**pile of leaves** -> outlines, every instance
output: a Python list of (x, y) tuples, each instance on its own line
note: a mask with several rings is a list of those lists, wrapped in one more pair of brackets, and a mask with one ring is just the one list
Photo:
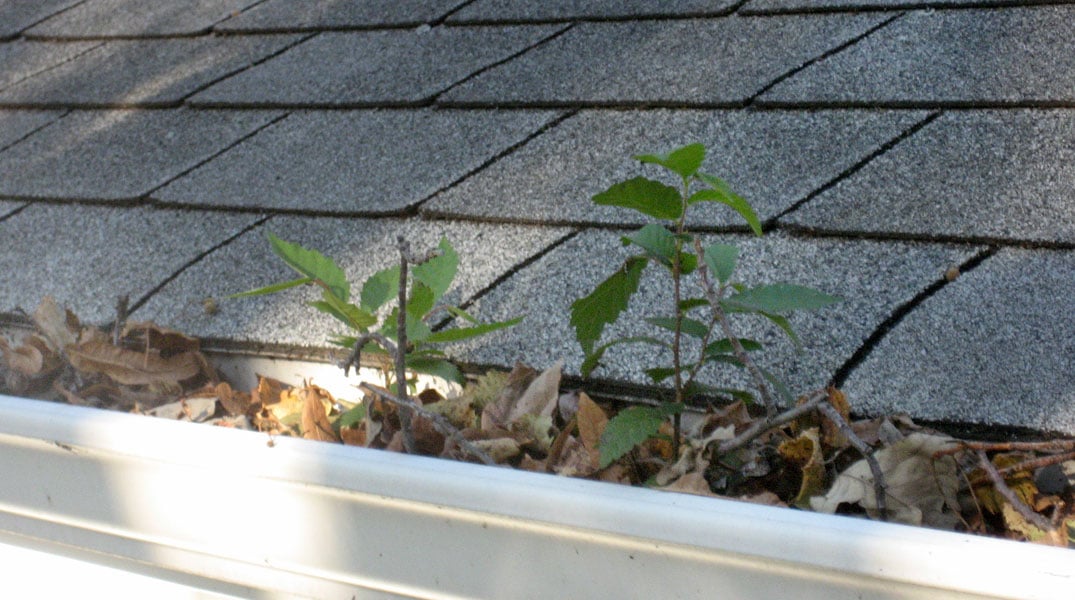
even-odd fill
[[(786, 422), (771, 424), (743, 403), (685, 411), (678, 455), (673, 455), (672, 427), (658, 407), (592, 399), (585, 391), (562, 391), (560, 363), (540, 372), (521, 364), (509, 373), (491, 372), (467, 384), (461, 392), (448, 397), (428, 388), (405, 404), (417, 452), (429, 456), (482, 462), (534, 471), (831, 513), (839, 513), (1062, 546), (1075, 545), (1075, 440), (1015, 443), (967, 442), (921, 427), (902, 415), (853, 420), (846, 396), (833, 388), (799, 400), (802, 410), (789, 412)], [(402, 452), (404, 435), (400, 401), (386, 389), (363, 383), (353, 402), (337, 398), (310, 382), (295, 387), (263, 376), (254, 390), (237, 390), (219, 379), (194, 338), (148, 323), (124, 323), (107, 332), (84, 324), (47, 297), (32, 317), (37, 330), (15, 343), (0, 338), (0, 386), (9, 394), (265, 432), (269, 437), (283, 435)], [(657, 434), (632, 438), (631, 432), (610, 431), (610, 418), (626, 411), (636, 411), (636, 417), (619, 421), (649, 432), (652, 418), (660, 421)], [(819, 403), (840, 414), (847, 430), (824, 418)], [(865, 442), (873, 466), (851, 440)]]

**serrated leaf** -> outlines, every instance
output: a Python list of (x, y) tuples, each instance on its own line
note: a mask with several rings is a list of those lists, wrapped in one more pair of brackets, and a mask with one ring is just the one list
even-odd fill
[(690, 177), (696, 173), (704, 160), (705, 154), (705, 145), (698, 143), (694, 143), (674, 150), (666, 154), (653, 154), (637, 155), (632, 158), (644, 163), (648, 163), (660, 165), (679, 175), (685, 179)]
[(400, 269), (399, 265), (379, 271), (371, 276), (364, 283), (360, 295), (360, 307), (371, 313), (375, 312), (390, 300), (398, 295)]
[(650, 378), (653, 383), (658, 384), (675, 374), (675, 368), (671, 367), (657, 367), (644, 370), (644, 373)]
[[(688, 335), (699, 338), (705, 337), (709, 333), (709, 329), (703, 322), (693, 319), (684, 317), (681, 321), (681, 332)], [(669, 331), (675, 332), (675, 319), (670, 317), (653, 317), (645, 319), (648, 323)]]
[(462, 327), (442, 330), (432, 333), (425, 341), (428, 343), (439, 343), (452, 342), (471, 338), (516, 325), (523, 320), (522, 316), (505, 321), (486, 323), (470, 327)]
[(707, 267), (720, 283), (724, 284), (730, 280), (736, 267), (739, 253), (739, 249), (735, 245), (718, 244), (714, 244), (705, 248), (703, 252), (703, 258)]
[[(632, 234), (621, 238), (625, 244), (635, 244), (646, 250), (647, 255), (671, 270), (674, 258), (676, 254), (677, 236), (668, 231), (665, 227), (654, 224), (649, 224)], [(684, 275), (691, 273), (696, 268), (697, 258), (692, 254), (680, 252), (680, 272)]]
[(731, 190), (727, 183), (718, 177), (701, 173), (695, 175), (712, 189), (700, 190), (691, 195), (688, 201), (688, 205), (692, 205), (698, 202), (717, 202), (727, 205), (739, 214), (748, 224), (756, 235), (762, 235), (761, 223), (756, 213), (749, 202)]
[(434, 302), (442, 297), (447, 291), (455, 277), (460, 258), (446, 238), (442, 238), (439, 244), (440, 254), (423, 263), (414, 266), (412, 272), (415, 279), (427, 285), (434, 294)]
[(671, 415), (683, 409), (681, 405), (667, 404), (659, 407), (645, 406), (636, 406), (625, 409), (609, 420), (601, 437), (600, 450), (600, 468), (605, 468), (629, 452), (636, 446), (657, 434), (662, 423)]
[(270, 232), (268, 236), (273, 251), (287, 264), (302, 275), (310, 278), (321, 283), (338, 298), (345, 302), (349, 301), (350, 293), (350, 286), (343, 271), (330, 259), (315, 250), (305, 248), (297, 244), (289, 243), (277, 237)]
[(616, 345), (632, 343), (647, 343), (666, 348), (669, 348), (668, 344), (658, 339), (646, 336), (634, 336), (614, 339), (600, 346), (591, 353), (587, 355), (579, 370), (583, 378), (588, 377), (599, 364), (600, 360), (608, 349)]
[(596, 204), (629, 208), (658, 219), (677, 220), (682, 216), (683, 210), (682, 200), (679, 193), (676, 189), (662, 183), (640, 176), (611, 186), (607, 190), (592, 197), (592, 201)]
[(420, 319), (431, 312), (435, 304), (435, 295), (432, 289), (420, 281), (413, 281), (407, 299), (407, 312), (410, 317)]
[(314, 280), (308, 277), (300, 278), (255, 289), (226, 296), (227, 299), (231, 299), (261, 295), (273, 293), (310, 283)]
[(452, 363), (448, 360), (423, 356), (409, 356), (405, 359), (407, 368), (415, 372), (438, 377), (450, 381), (461, 384), (465, 383), (465, 379), (462, 372)]
[[(735, 352), (730, 340), (726, 337), (708, 344), (704, 350), (704, 354), (731, 354)], [(749, 352), (761, 350), (763, 348), (762, 344), (754, 340), (746, 338), (738, 338), (738, 340), (745, 351)]]
[(376, 324), (377, 320), (375, 316), (352, 304), (341, 301), (327, 290), (323, 290), (322, 300), (308, 303), (313, 307), (334, 317), (349, 327), (364, 331), (369, 327)]
[(840, 298), (828, 295), (812, 288), (791, 284), (779, 284), (763, 285), (747, 289), (727, 299), (726, 303), (742, 310), (782, 315), (799, 310), (816, 310), (830, 305), (839, 302)]
[(627, 307), (630, 297), (636, 292), (647, 261), (644, 257), (630, 257), (621, 268), (599, 285), (588, 295), (573, 302), (571, 306), (570, 324), (575, 328), (576, 338), (586, 355), (592, 354), (594, 345), (600, 338), (605, 326), (614, 322)]

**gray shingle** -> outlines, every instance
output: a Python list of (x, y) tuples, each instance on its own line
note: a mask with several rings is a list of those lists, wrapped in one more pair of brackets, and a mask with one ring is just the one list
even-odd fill
[(155, 0), (88, 0), (71, 9), (45, 21), (27, 31), (26, 35), (53, 38), (140, 37), (187, 35), (207, 32), (214, 24), (253, 4), (257, 0), (190, 0), (183, 2), (162, 2)]
[(0, 1), (0, 40), (18, 35), (23, 30), (67, 7), (77, 4), (79, 0), (37, 0), (33, 1), (17, 0)]
[(0, 91), (38, 73), (43, 72), (57, 65), (70, 60), (100, 45), (99, 42), (65, 43), (65, 44), (16, 41), (17, 42), (0, 43)]
[(0, 94), (0, 105), (47, 107), (58, 106), (93, 107), (161, 106), (174, 105), (195, 91), (230, 74), (237, 72), (296, 41), (298, 36), (273, 36), (147, 40), (120, 40), (108, 42), (87, 53), (3, 90)]
[(458, 0), (268, 0), (216, 26), (217, 31), (240, 32), (267, 31), (303, 31), (325, 29), (358, 28), (369, 28), (383, 26), (415, 26), (438, 19), (459, 4)]
[(1013, 111), (974, 111), (946, 113), (843, 181), (818, 196), (785, 219), (790, 223), (831, 231), (910, 234), (924, 236), (948, 236), (1075, 243), (1075, 237), (1075, 145), (1075, 113), (1055, 110), (1017, 110)]
[(442, 98), (445, 102), (537, 105), (548, 104), (597, 103), (615, 105), (649, 103), (725, 105), (743, 103), (785, 73), (865, 32), (884, 19), (876, 15), (832, 15), (821, 18), (806, 16), (759, 18), (730, 17), (702, 20), (641, 21), (579, 24), (563, 35), (456, 87)]
[(919, 418), (1023, 426), (1075, 435), (1075, 337), (1071, 323), (1075, 308), (1072, 284), (1075, 279), (1075, 256), (1070, 252), (1030, 251), (1007, 248), (942, 289), (902, 320), (852, 373), (844, 387), (854, 407), (871, 414), (905, 410)]
[(319, 111), (295, 113), (155, 194), (161, 200), (180, 203), (333, 212), (382, 214), (406, 209), (458, 179), (532, 133), (556, 115), (548, 111), (509, 112), (423, 111)]
[[(804, 346), (802, 355), (772, 324), (749, 317), (732, 318), (733, 329), (741, 336), (759, 340), (768, 347), (758, 356), (760, 365), (779, 375), (795, 394), (821, 387), (893, 310), (942, 276), (947, 267), (968, 260), (973, 249), (946, 246), (839, 240), (811, 240), (771, 235), (762, 238), (714, 237), (705, 241), (737, 244), (742, 252), (736, 280), (752, 285), (781, 282), (809, 285), (844, 298), (844, 302), (817, 312), (792, 315), (791, 321)], [(543, 368), (563, 357), (566, 372), (577, 373), (583, 357), (569, 320), (571, 302), (586, 295), (619, 266), (631, 250), (622, 246), (615, 232), (592, 232), (579, 235), (519, 272), (478, 301), (472, 313), (486, 319), (501, 319), (526, 307), (527, 318), (514, 329), (460, 345), (459, 352), (468, 361), (509, 366), (518, 359)], [(646, 316), (670, 316), (671, 286), (664, 272), (650, 266), (643, 277), (642, 285), (619, 322), (605, 331), (604, 342), (619, 336), (658, 335), (659, 331), (641, 321)], [(648, 345), (615, 346), (606, 353), (606, 366), (593, 374), (600, 377), (643, 383), (649, 382), (641, 369), (669, 365), (671, 359)], [(746, 379), (727, 368), (718, 369), (706, 380), (713, 385), (746, 384)], [(687, 279), (685, 298), (702, 295), (693, 277)]]
[(449, 17), (448, 22), (484, 22), (507, 21), (550, 20), (582, 18), (612, 18), (666, 16), (710, 16), (726, 13), (735, 5), (737, 0), (673, 0), (656, 3), (649, 0), (544, 0), (540, 2), (525, 0), (478, 0), (467, 5)]
[(139, 198), (210, 157), (270, 121), (274, 114), (262, 111), (235, 113), (213, 111), (198, 112), (183, 111), (125, 111), (75, 112), (0, 154), (0, 197), (90, 200), (127, 200)]
[(1075, 103), (1075, 52), (1071, 52), (1071, 41), (1075, 36), (1075, 6), (996, 9), (992, 10), (912, 11), (851, 47), (814, 64), (771, 88), (758, 102), (857, 105), (981, 105)]
[(1030, 5), (1046, 3), (1065, 3), (1071, 0), (872, 0), (749, 0), (740, 10), (740, 14), (768, 14), (790, 12), (871, 9), (888, 9), (972, 6), (976, 7), (992, 5), (1007, 6), (1020, 3)]
[[(869, 112), (865, 111), (811, 112), (783, 111), (761, 112), (659, 110), (634, 112), (586, 111), (566, 120), (494, 164), (433, 199), (424, 209), (437, 214), (499, 220), (571, 222), (642, 223), (644, 218), (630, 210), (593, 205), (589, 198), (612, 184), (640, 174), (660, 179), (664, 171), (654, 166), (643, 167), (629, 157), (638, 153), (665, 152), (687, 143), (702, 142), (709, 148), (703, 171), (722, 177), (752, 204), (763, 219), (777, 215), (925, 117), (921, 112)], [(742, 225), (742, 221), (725, 207), (713, 204), (692, 210), (692, 222), (701, 225)]]
[(320, 34), (276, 58), (209, 88), (193, 97), (192, 103), (204, 105), (261, 106), (269, 105), (330, 106), (410, 105), (426, 103), (443, 90), (481, 69), (521, 51), (556, 31), (556, 26), (522, 26), (498, 28), (435, 28), (429, 31), (401, 30)]
[(443, 221), (333, 219), (278, 216), (207, 257), (163, 288), (136, 316), (157, 321), (201, 337), (325, 348), (330, 334), (346, 333), (343, 325), (305, 304), (320, 297), (313, 289), (302, 287), (271, 295), (219, 301), (219, 312), (214, 315), (204, 313), (201, 302), (206, 296), (215, 298), (295, 278), (294, 272), (272, 254), (265, 232), (270, 231), (283, 239), (315, 249), (336, 261), (350, 279), (353, 299), (359, 296), (364, 279), (381, 269), (398, 264), (395, 236), (403, 235), (418, 253), (435, 248), (443, 235), (461, 256), (458, 274), (444, 301), (460, 304), (510, 270), (514, 266), (547, 247), (567, 232), (559, 229), (512, 226), (495, 226)]
[(59, 303), (69, 306), (85, 322), (101, 323), (113, 318), (117, 295), (129, 293), (132, 304), (198, 256), (255, 221), (253, 216), (153, 210), (142, 208), (125, 209), (62, 205), (32, 205), (11, 218), (0, 221), (0, 235), (7, 245), (20, 251), (0, 253), (0, 311), (9, 312), (18, 307), (32, 313), (44, 295), (53, 295)]
[(24, 137), (45, 126), (58, 118), (63, 114), (56, 111), (0, 111), (0, 152)]

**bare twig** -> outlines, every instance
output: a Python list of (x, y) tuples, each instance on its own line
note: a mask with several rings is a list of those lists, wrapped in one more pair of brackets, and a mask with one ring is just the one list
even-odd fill
[(362, 349), (368, 342), (373, 341), (382, 346), (388, 353), (394, 357), (397, 353), (397, 347), (393, 342), (383, 335), (375, 332), (360, 335), (356, 340), (351, 353), (344, 361), (337, 366), (345, 371), (345, 378), (349, 373), (350, 366), (354, 366), (357, 374), (360, 367), (361, 355)]
[(873, 475), (876, 503), (880, 516), (880, 521), (887, 521), (886, 485), (883, 472), (870, 447), (862, 441), (843, 417), (829, 402), (822, 402), (817, 405), (819, 412), (839, 429), (849, 442), (865, 459)]
[(488, 465), (497, 465), (496, 461), (492, 457), (465, 438), (459, 430), (452, 425), (450, 421), (442, 415), (429, 411), (409, 399), (403, 400), (390, 394), (383, 390), (362, 382), (359, 387), (364, 391), (375, 394), (383, 400), (397, 405), (402, 410), (414, 411), (429, 419), (435, 428), (442, 434), (454, 441), (465, 451)]
[(413, 454), (416, 449), (412, 426), (410, 409), (405, 406), (408, 402), (405, 357), (407, 350), (406, 321), (408, 264), (410, 256), (410, 248), (403, 235), (398, 235), (397, 240), (400, 256), (400, 273), (398, 290), (397, 337), (398, 342), (395, 354), (395, 371), (397, 391), (397, 395), (401, 403), (399, 410), (402, 429), (404, 446), (407, 452)]
[(116, 310), (116, 318), (113, 325), (112, 338), (112, 342), (114, 346), (119, 346), (121, 333), (127, 321), (128, 315), (129, 296), (125, 294), (117, 297)]
[(1035, 512), (1023, 502), (1007, 484), (989, 458), (984, 450), (978, 449), (976, 453), (981, 467), (989, 477), (996, 491), (1025, 519), (1039, 529), (1048, 534), (1055, 534), (1055, 527), (1041, 515)]
[(717, 446), (717, 455), (725, 454), (740, 448), (771, 429), (784, 425), (816, 409), (820, 403), (828, 399), (828, 391), (820, 390), (808, 397), (806, 401), (799, 405), (784, 411), (774, 416), (754, 421), (748, 428), (734, 438), (723, 442)]
[(760, 370), (749, 357), (741, 343), (732, 331), (726, 315), (720, 304), (721, 294), (714, 287), (710, 279), (704, 259), (704, 252), (699, 239), (695, 238), (694, 247), (698, 260), (697, 270), (701, 279), (706, 297), (709, 302), (713, 315), (720, 324), (723, 332), (731, 345), (736, 358), (740, 361), (750, 374), (760, 395), (768, 417), (773, 418), (776, 413), (777, 407), (770, 394), (763, 375)]

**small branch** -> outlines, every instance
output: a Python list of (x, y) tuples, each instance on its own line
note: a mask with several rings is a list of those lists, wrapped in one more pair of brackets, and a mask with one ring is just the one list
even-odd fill
[(364, 391), (375, 394), (383, 400), (397, 405), (400, 409), (413, 411), (429, 419), (437, 431), (453, 440), (465, 451), (488, 465), (498, 465), (492, 457), (465, 438), (460, 431), (451, 424), (444, 416), (427, 410), (410, 400), (403, 400), (366, 383), (362, 383), (358, 386)]
[(881, 521), (887, 521), (886, 485), (883, 472), (870, 447), (861, 440), (840, 413), (828, 402), (821, 402), (817, 407), (824, 417), (836, 426), (854, 448), (859, 451), (867, 463), (873, 476), (876, 502)]
[(1039, 529), (1046, 533), (1051, 534), (1055, 532), (1055, 528), (1042, 516), (1035, 512), (1022, 501), (1007, 484), (983, 450), (979, 449), (976, 453), (981, 467), (990, 478), (996, 491), (1025, 519)]
[(827, 400), (828, 392), (823, 390), (814, 393), (802, 404), (771, 417), (755, 421), (745, 430), (734, 438), (723, 442), (717, 446), (717, 455), (725, 454), (740, 448), (771, 429), (784, 425), (816, 409), (820, 403)]
[(345, 371), (345, 377), (348, 376), (350, 367), (353, 365), (357, 374), (361, 365), (360, 366), (362, 348), (369, 342), (373, 341), (379, 344), (390, 354), (395, 356), (397, 352), (397, 347), (391, 340), (379, 333), (374, 332), (364, 334), (357, 338), (351, 353), (345, 360), (337, 365), (337, 366)]
[(732, 331), (726, 315), (720, 304), (721, 295), (714, 287), (708, 275), (708, 270), (705, 264), (703, 251), (700, 240), (695, 238), (694, 247), (698, 260), (697, 269), (702, 282), (704, 291), (714, 316), (719, 323), (725, 336), (729, 341), (736, 357), (744, 366), (750, 374), (760, 395), (768, 417), (774, 417), (777, 407), (770, 394), (762, 373), (750, 358), (739, 340)]
[(397, 317), (397, 338), (398, 342), (395, 354), (395, 371), (397, 391), (397, 395), (401, 403), (399, 411), (403, 434), (404, 447), (408, 453), (415, 454), (416, 446), (412, 426), (410, 409), (405, 406), (408, 402), (405, 360), (407, 349), (406, 324), (408, 259), (410, 258), (410, 248), (403, 235), (398, 235), (397, 240), (400, 256), (400, 268)]
[(121, 333), (127, 321), (128, 315), (129, 296), (125, 294), (118, 297), (116, 305), (116, 318), (113, 325), (112, 338), (113, 346), (119, 346)]

